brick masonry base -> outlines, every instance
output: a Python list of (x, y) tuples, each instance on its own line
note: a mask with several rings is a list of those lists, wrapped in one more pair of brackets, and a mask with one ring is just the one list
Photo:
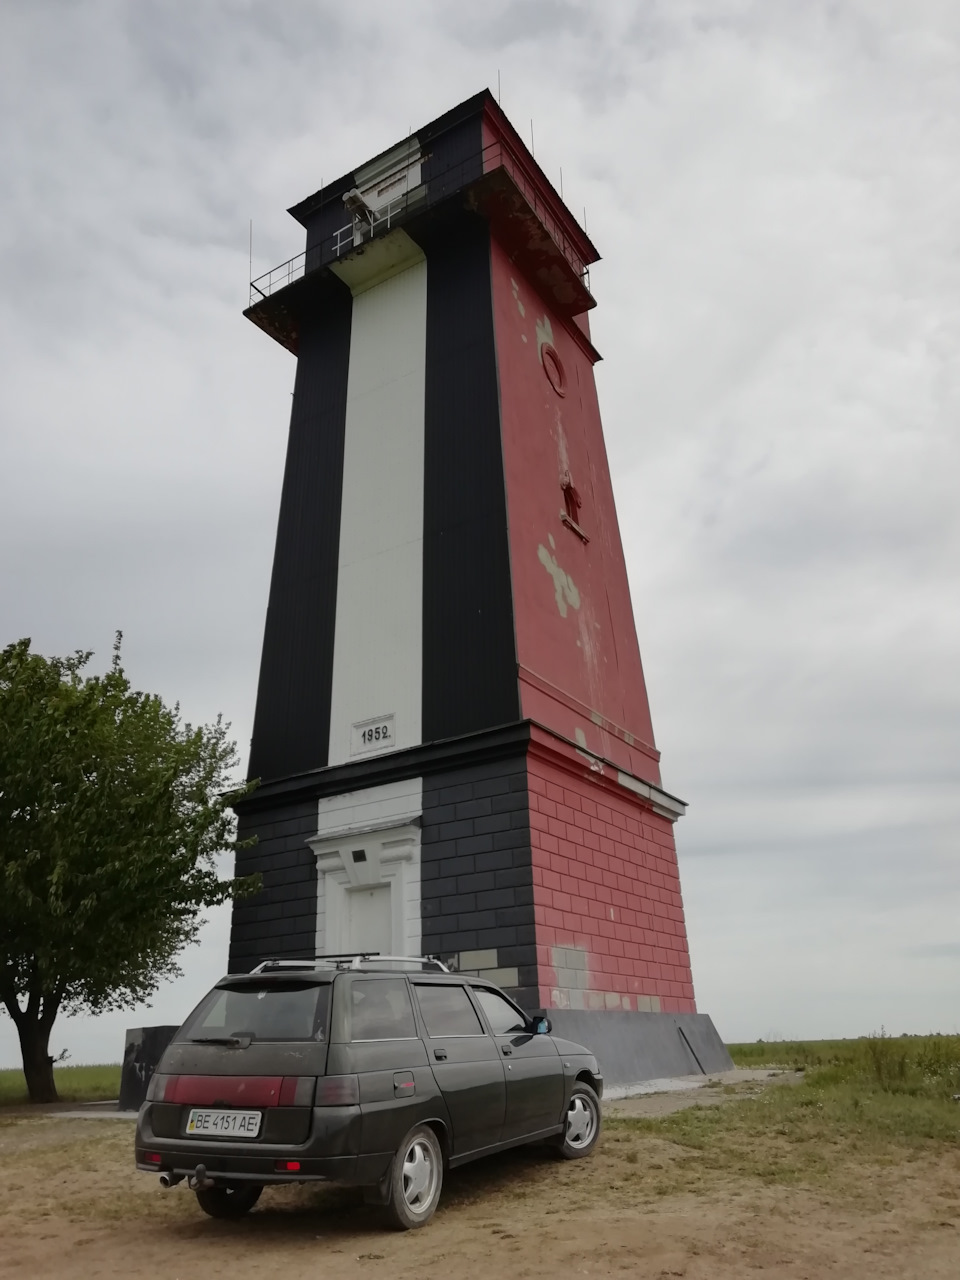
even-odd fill
[[(453, 743), (428, 766), (396, 760), (392, 777), (422, 777), (420, 904), (423, 953), (439, 955), (465, 972), (481, 974), (508, 990), (527, 1009), (625, 1015), (696, 1014), (672, 822), (620, 783), (616, 771), (535, 725), (518, 726), (478, 757), (463, 761), (463, 744)], [(317, 866), (307, 841), (316, 834), (318, 797), (334, 794), (328, 770), (305, 782), (298, 797), (241, 811), (240, 836), (256, 835), (259, 843), (237, 855), (237, 874), (261, 873), (263, 890), (234, 904), (230, 969), (245, 971), (266, 956), (313, 955), (316, 934)], [(366, 766), (371, 774), (338, 783), (344, 793), (378, 784), (380, 762)]]
[(424, 778), (421, 859), (422, 953), (441, 956), (452, 968), (486, 977), (510, 992), (525, 1008), (534, 1009), (540, 1004), (536, 956), (526, 759), (523, 753), (439, 772)]
[(696, 1014), (672, 822), (560, 739), (539, 730), (523, 755), (440, 773), (424, 781), (422, 869), (423, 948), (460, 970), (488, 978), (506, 989), (526, 1008), (591, 1012)]
[(540, 999), (543, 1008), (594, 1011), (696, 1013), (696, 1009), (672, 824), (612, 779), (594, 771), (573, 752), (533, 742), (527, 758), (531, 855)]
[[(709, 1017), (696, 1013), (672, 823), (620, 782), (611, 768), (578, 752), (574, 746), (533, 725), (513, 730), (478, 759), (459, 762), (456, 743), (428, 768), (415, 761), (390, 777), (423, 777), (420, 863), (422, 953), (440, 955), (462, 971), (487, 977), (508, 991), (524, 1008), (548, 1010), (557, 1035), (587, 1046), (599, 1057), (608, 1086), (730, 1067), (729, 1057)], [(327, 773), (306, 782), (299, 796), (241, 812), (240, 836), (256, 835), (259, 843), (237, 855), (237, 874), (261, 873), (261, 892), (234, 903), (230, 971), (245, 972), (266, 956), (310, 956), (315, 948), (317, 891), (315, 858), (307, 842), (317, 832), (318, 797), (377, 785), (382, 762), (368, 777), (344, 779), (335, 793)]]

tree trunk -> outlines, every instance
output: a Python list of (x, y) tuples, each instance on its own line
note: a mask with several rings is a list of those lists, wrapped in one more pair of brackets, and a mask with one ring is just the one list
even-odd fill
[(53, 1023), (45, 1017), (32, 1018), (28, 1015), (17, 1021), (21, 1049), (23, 1070), (31, 1103), (51, 1103), (59, 1101), (53, 1070), (53, 1059), (49, 1053), (49, 1041)]

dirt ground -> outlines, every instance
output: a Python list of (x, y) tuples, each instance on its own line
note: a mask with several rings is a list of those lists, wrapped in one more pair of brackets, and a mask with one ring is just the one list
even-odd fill
[[(826, 1277), (934, 1280), (960, 1278), (960, 1155), (955, 1151), (936, 1158), (865, 1166), (854, 1185), (829, 1192), (761, 1183), (745, 1174), (709, 1184), (695, 1194), (673, 1192), (662, 1171), (697, 1154), (662, 1138), (610, 1126), (593, 1158), (565, 1165), (543, 1148), (521, 1149), (448, 1174), (439, 1211), (427, 1229), (392, 1233), (354, 1191), (331, 1188), (269, 1188), (250, 1217), (234, 1224), (206, 1219), (185, 1187), (162, 1191), (153, 1177), (132, 1170), (130, 1122), (19, 1114), (0, 1118), (0, 1277), (148, 1277), (165, 1280), (223, 1276), (238, 1280), (267, 1275), (293, 1280), (455, 1276), (457, 1280), (556, 1277), (686, 1277), (690, 1280), (737, 1280), (757, 1273), (810, 1280)], [(783, 1078), (750, 1072), (756, 1079), (727, 1080), (700, 1090), (648, 1096), (609, 1104), (609, 1115), (659, 1115), (677, 1106), (715, 1103), (784, 1083)]]
[(657, 1087), (655, 1092), (604, 1102), (604, 1115), (614, 1117), (659, 1117), (693, 1106), (716, 1106), (736, 1098), (755, 1096), (772, 1084), (800, 1084), (804, 1078), (803, 1072), (773, 1068), (755, 1069), (736, 1068), (707, 1076), (683, 1077), (672, 1081), (652, 1082)]

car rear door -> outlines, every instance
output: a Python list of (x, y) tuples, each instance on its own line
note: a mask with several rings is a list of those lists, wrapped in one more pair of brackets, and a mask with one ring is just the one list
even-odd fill
[(502, 1139), (507, 1141), (537, 1134), (555, 1127), (560, 1123), (564, 1097), (564, 1079), (561, 1058), (551, 1036), (531, 1033), (526, 1016), (501, 993), (481, 986), (473, 986), (472, 990), (492, 1034), (505, 1070), (506, 1107)]
[(348, 973), (339, 974), (335, 982), (328, 1073), (357, 1076), (361, 1119), (360, 1154), (366, 1156), (395, 1151), (403, 1136), (414, 1125), (424, 1102), (436, 1093), (436, 1085), (427, 1065), (426, 1052), (416, 1025), (409, 990), (405, 976)]
[(412, 982), (423, 1028), (424, 1040), (436, 1080), (445, 1100), (453, 1129), (452, 1144), (454, 1158), (476, 1153), (501, 1141), (505, 1113), (505, 1076), (498, 1047), (481, 1022), (463, 984), (416, 979)]
[[(165, 1052), (150, 1092), (150, 1122), (155, 1135), (164, 1138), (205, 1138), (237, 1147), (238, 1141), (260, 1144), (299, 1144), (308, 1139), (316, 1079), (325, 1072), (330, 984), (302, 975), (229, 978), (218, 984), (189, 1016)], [(244, 1118), (252, 1130), (223, 1125), (224, 1121)]]

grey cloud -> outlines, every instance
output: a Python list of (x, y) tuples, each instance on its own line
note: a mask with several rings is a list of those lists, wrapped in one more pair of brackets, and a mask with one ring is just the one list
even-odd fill
[(505, 4), (492, 4), (473, 10), (464, 6), (439, 12), (440, 22), (457, 38), (470, 45), (498, 52), (506, 51), (514, 44), (532, 42), (544, 49), (555, 43), (558, 37), (566, 33), (579, 34), (596, 23), (596, 13), (590, 11), (590, 7), (561, 0), (510, 0)]
[(946, 942), (944, 943), (934, 943), (906, 948), (904, 954), (910, 958), (929, 959), (937, 960), (942, 959), (953, 961), (960, 960), (960, 942)]

